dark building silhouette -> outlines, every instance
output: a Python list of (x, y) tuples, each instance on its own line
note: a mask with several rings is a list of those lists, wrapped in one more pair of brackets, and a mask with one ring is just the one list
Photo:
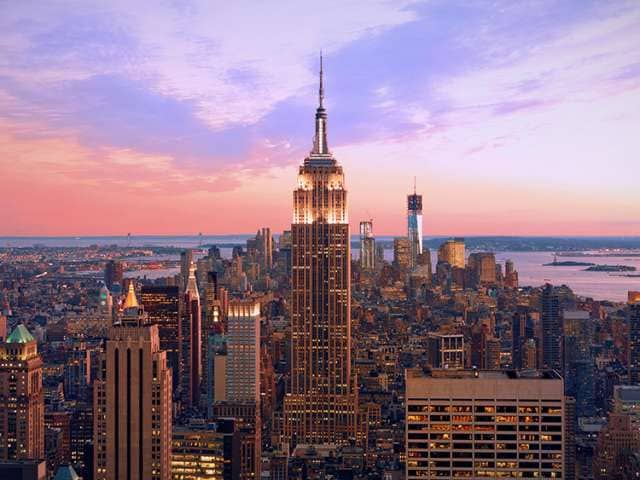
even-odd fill
[(554, 290), (552, 285), (546, 284), (543, 288), (541, 300), (541, 305), (542, 313), (541, 317), (542, 325), (542, 357), (543, 363), (542, 368), (562, 371), (561, 343), (562, 330), (560, 308), (560, 300), (558, 295)]
[(110, 260), (105, 263), (104, 278), (105, 284), (109, 291), (114, 291), (114, 284), (119, 285), (121, 289), (123, 286), (123, 265), (121, 261)]
[(158, 330), (160, 341), (160, 348), (167, 353), (167, 361), (173, 372), (173, 388), (175, 392), (179, 384), (180, 372), (180, 339), (181, 335), (180, 326), (180, 295), (178, 286), (142, 286), (140, 296), (140, 302), (143, 306), (148, 318), (148, 323), (158, 325)]
[(640, 384), (640, 302), (629, 303), (628, 310), (628, 329), (629, 333), (628, 340), (628, 378), (630, 384)]

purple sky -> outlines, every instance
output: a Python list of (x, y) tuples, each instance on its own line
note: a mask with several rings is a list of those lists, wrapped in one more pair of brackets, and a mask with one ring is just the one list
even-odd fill
[(352, 224), (372, 216), (377, 234), (395, 234), (404, 231), (404, 198), (416, 178), (425, 203), (425, 234), (547, 234), (640, 235), (640, 190), (636, 176), (640, 162), (640, 1), (369, 1), (356, 2), (139, 2), (123, 1), (3, 2), (0, 6), (0, 206), (0, 235), (159, 233), (248, 233), (265, 224), (279, 231), (289, 224), (296, 168), (311, 147), (316, 100), (318, 51), (324, 50), (330, 147), (345, 167)]

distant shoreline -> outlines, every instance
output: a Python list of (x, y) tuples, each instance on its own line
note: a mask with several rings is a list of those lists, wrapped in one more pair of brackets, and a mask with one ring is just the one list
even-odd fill
[[(589, 257), (594, 255), (601, 256), (640, 257), (640, 237), (626, 237), (620, 236), (596, 237), (482, 236), (465, 237), (465, 245), (468, 251), (513, 252), (547, 252), (563, 256)], [(102, 236), (56, 236), (52, 237), (32, 236), (0, 236), (0, 250), (11, 248), (33, 248), (35, 244), (41, 248), (59, 248), (88, 247), (95, 245), (101, 247), (170, 248), (204, 248), (210, 245), (216, 245), (222, 248), (230, 248), (240, 245), (245, 245), (247, 240), (252, 234), (200, 235), (160, 235)], [(424, 245), (432, 250), (437, 249), (448, 236), (424, 237)], [(393, 236), (378, 236), (375, 241), (386, 249), (393, 248)], [(352, 234), (351, 241), (352, 248), (359, 248), (359, 237)], [(273, 234), (276, 241), (281, 234)]]

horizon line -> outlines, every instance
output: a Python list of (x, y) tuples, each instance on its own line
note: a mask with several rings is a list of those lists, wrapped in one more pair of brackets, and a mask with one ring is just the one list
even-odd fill
[[(183, 233), (173, 234), (156, 233), (124, 234), (86, 234), (42, 235), (27, 234), (23, 235), (8, 234), (0, 234), (0, 238), (11, 239), (46, 238), (124, 238), (131, 237), (131, 238), (148, 237), (219, 237), (254, 236), (256, 233), (204, 233), (200, 232), (195, 234), (187, 234)], [(640, 234), (636, 235), (614, 234), (604, 235), (590, 234), (522, 234), (516, 235), (494, 234), (475, 234), (446, 234), (422, 235), (422, 239), (455, 238), (483, 238), (487, 237), (498, 238), (635, 238), (640, 239)], [(401, 238), (407, 235), (384, 233), (382, 234), (374, 235), (374, 238), (385, 237), (392, 237)], [(272, 235), (281, 235), (283, 231), (277, 232), (273, 231)], [(351, 236), (359, 237), (359, 233), (351, 233)]]

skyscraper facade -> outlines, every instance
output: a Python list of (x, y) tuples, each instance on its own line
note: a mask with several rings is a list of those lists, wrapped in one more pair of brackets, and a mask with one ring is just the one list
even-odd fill
[(190, 272), (193, 262), (193, 250), (188, 249), (181, 252), (180, 257), (180, 262), (179, 283), (182, 293), (186, 290)]
[(417, 194), (414, 186), (414, 193), (407, 196), (407, 237), (409, 242), (410, 254), (410, 263), (411, 269), (417, 265), (417, 259), (423, 250), (422, 227), (422, 195)]
[(225, 445), (232, 441), (232, 436), (216, 430), (213, 424), (175, 428), (173, 432), (172, 447), (172, 478), (176, 479), (221, 480), (232, 479), (231, 470), (225, 476), (225, 463), (232, 463), (233, 447)]
[(463, 238), (447, 239), (438, 249), (438, 262), (444, 262), (448, 263), (453, 267), (461, 268), (461, 269), (465, 268), (465, 244)]
[(141, 287), (140, 300), (148, 317), (148, 323), (158, 325), (158, 329), (160, 341), (160, 348), (167, 353), (167, 361), (173, 372), (173, 381), (174, 391), (178, 386), (178, 380), (180, 377), (180, 358), (179, 354), (180, 350), (180, 309), (179, 311), (180, 300), (179, 287), (175, 286), (152, 286), (146, 285)]
[(542, 313), (541, 317), (542, 321), (542, 367), (546, 369), (553, 369), (562, 372), (561, 343), (562, 327), (559, 296), (554, 290), (552, 285), (546, 284), (543, 288), (541, 300), (541, 305)]
[(295, 443), (345, 443), (355, 437), (356, 395), (351, 369), (350, 274), (350, 241), (347, 211), (347, 196), (342, 168), (330, 152), (327, 143), (327, 114), (323, 104), (324, 94), (321, 65), (320, 76), (319, 105), (315, 117), (315, 138), (312, 151), (299, 169), (297, 189), (293, 193), (292, 254), (291, 335), (291, 391), (286, 395), (284, 409), (286, 435)]
[(256, 240), (258, 241), (258, 248), (260, 265), (264, 273), (267, 272), (272, 268), (273, 260), (273, 238), (269, 227), (263, 227), (256, 236)]
[(593, 324), (588, 311), (563, 311), (564, 366), (565, 394), (576, 399), (576, 415), (581, 418), (595, 415), (595, 392), (594, 361), (592, 352), (593, 336)]
[(406, 479), (497, 478), (563, 478), (564, 463), (564, 395), (562, 378), (555, 372), (537, 372), (519, 373), (512, 371), (438, 370), (406, 369)]
[(118, 288), (114, 289), (114, 284), (118, 284), (121, 289), (123, 286), (123, 265), (121, 261), (110, 260), (105, 263), (104, 278), (105, 284), (109, 291), (112, 292)]
[(375, 268), (375, 241), (373, 234), (372, 220), (360, 222), (360, 265), (363, 270), (371, 270)]
[(94, 383), (94, 480), (128, 479), (133, 480), (166, 480), (170, 479), (172, 406), (171, 397), (171, 371), (166, 360), (166, 353), (161, 350), (157, 325), (131, 326), (116, 325), (110, 329), (99, 377)]
[(411, 266), (411, 245), (408, 239), (403, 237), (394, 238), (393, 251), (393, 264), (395, 268), (402, 271), (408, 270)]
[(230, 300), (228, 320), (227, 350), (226, 363), (226, 400), (234, 402), (259, 402), (260, 396), (260, 303), (253, 299)]
[(489, 286), (496, 283), (496, 262), (494, 253), (486, 252), (477, 252), (469, 255), (468, 265), (469, 279), (472, 286)]
[(202, 351), (201, 343), (202, 339), (201, 330), (201, 307), (200, 298), (195, 276), (195, 268), (192, 261), (189, 271), (185, 292), (183, 296), (183, 308), (181, 321), (180, 358), (181, 363), (180, 370), (181, 377), (179, 381), (180, 385), (182, 406), (186, 408), (198, 406), (201, 398), (200, 386), (202, 369), (201, 357)]
[(42, 359), (38, 353), (37, 342), (23, 324), (19, 324), (0, 346), (0, 461), (44, 459), (45, 453), (44, 398), (42, 383)]

